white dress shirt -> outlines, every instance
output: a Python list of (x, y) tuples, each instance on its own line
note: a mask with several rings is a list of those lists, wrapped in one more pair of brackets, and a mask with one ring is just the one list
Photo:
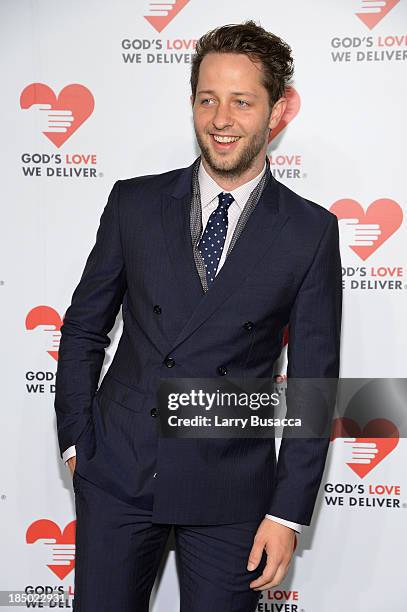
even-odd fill
[[(265, 161), (262, 171), (254, 178), (239, 187), (228, 192), (233, 196), (234, 200), (230, 205), (228, 209), (228, 225), (227, 232), (223, 249), (216, 273), (217, 274), (221, 268), (225, 260), (228, 247), (230, 243), (236, 226), (241, 213), (251, 193), (261, 179), (266, 169), (266, 163)], [(224, 191), (207, 172), (201, 161), (198, 173), (201, 200), (202, 216), (202, 232), (203, 232), (211, 214), (217, 207), (219, 202), (218, 197), (219, 193)], [(266, 513), (265, 517), (280, 523), (294, 530), (298, 533), (302, 533), (302, 525)], [(70, 458), (76, 455), (74, 444), (64, 451), (62, 458), (65, 462)]]

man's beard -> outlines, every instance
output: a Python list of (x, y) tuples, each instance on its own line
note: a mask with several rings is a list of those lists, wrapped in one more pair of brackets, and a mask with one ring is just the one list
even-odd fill
[(237, 178), (252, 167), (255, 159), (264, 146), (268, 127), (262, 132), (258, 132), (251, 137), (248, 142), (233, 161), (228, 159), (218, 161), (214, 158), (210, 149), (203, 140), (195, 129), (196, 138), (202, 155), (210, 169), (220, 177), (225, 178)]

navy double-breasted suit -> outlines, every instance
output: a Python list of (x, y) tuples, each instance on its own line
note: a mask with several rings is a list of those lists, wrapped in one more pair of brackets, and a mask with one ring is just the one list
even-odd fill
[[(102, 215), (96, 241), (64, 319), (58, 363), (55, 404), (60, 452), (76, 444), (76, 473), (118, 498), (146, 509), (151, 508), (154, 522), (210, 525), (262, 518), (267, 513), (302, 524), (310, 524), (329, 444), (329, 439), (282, 439), (277, 468), (274, 439), (170, 439), (157, 436), (156, 391), (161, 378), (270, 377), (281, 350), (284, 327), (289, 324), (288, 377), (338, 377), (339, 365), (342, 287), (337, 218), (325, 208), (301, 197), (271, 177), (237, 241), (207, 293), (203, 291), (193, 256), (190, 230), (191, 180), (192, 166), (160, 174), (116, 181)], [(123, 332), (114, 358), (99, 388), (98, 383), (108, 337), (121, 306), (123, 317)]]

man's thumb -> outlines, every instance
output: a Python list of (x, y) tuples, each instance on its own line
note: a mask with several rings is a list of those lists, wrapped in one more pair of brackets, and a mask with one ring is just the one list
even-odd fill
[(263, 550), (263, 546), (259, 544), (254, 544), (251, 550), (248, 561), (247, 568), (249, 571), (253, 571), (258, 565), (261, 559)]

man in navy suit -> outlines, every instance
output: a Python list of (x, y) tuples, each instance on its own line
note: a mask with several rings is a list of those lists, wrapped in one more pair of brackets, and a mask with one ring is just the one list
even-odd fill
[[(57, 374), (55, 404), (60, 452), (73, 474), (77, 518), (75, 592), (75, 609), (84, 612), (147, 611), (151, 591), (170, 528), (174, 528), (179, 567), (182, 612), (206, 612), (210, 608), (224, 612), (255, 611), (261, 590), (278, 585), (286, 575), (301, 526), (310, 524), (329, 445), (328, 437), (301, 439), (283, 437), (277, 463), (274, 438), (185, 439), (160, 437), (157, 432), (157, 389), (161, 378), (273, 377), (273, 366), (281, 352), (284, 329), (289, 325), (288, 378), (337, 378), (339, 369), (342, 287), (337, 218), (325, 208), (296, 194), (273, 178), (266, 152), (271, 131), (279, 124), (286, 107), (285, 89), (294, 69), (289, 45), (253, 22), (219, 27), (199, 39), (192, 66), (191, 80), (194, 126), (201, 154), (189, 167), (115, 182), (103, 212), (95, 243), (64, 319)], [(108, 336), (121, 306), (124, 331), (108, 371), (98, 387)], [(175, 98), (166, 96), (163, 103), (172, 106)]]

